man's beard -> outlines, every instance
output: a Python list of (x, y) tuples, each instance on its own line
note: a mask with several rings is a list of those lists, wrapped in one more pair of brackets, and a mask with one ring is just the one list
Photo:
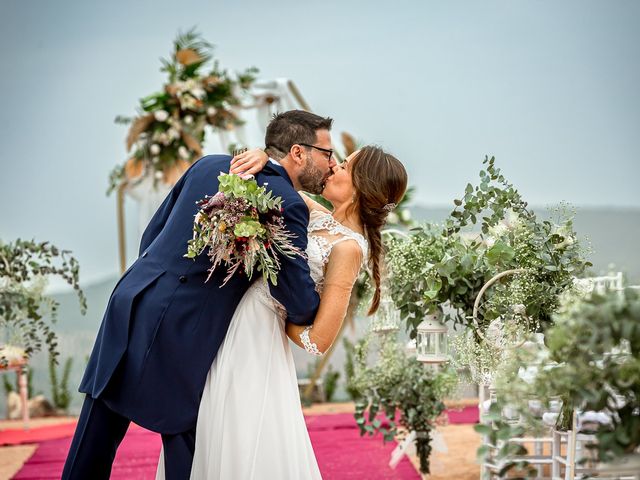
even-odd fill
[(309, 153), (306, 158), (305, 166), (299, 176), (298, 180), (303, 190), (313, 194), (321, 194), (328, 175), (324, 175), (315, 165)]

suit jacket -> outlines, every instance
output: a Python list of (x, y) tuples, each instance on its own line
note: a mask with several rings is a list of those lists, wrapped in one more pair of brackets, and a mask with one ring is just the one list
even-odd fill
[[(244, 274), (236, 274), (221, 288), (227, 269), (219, 266), (209, 281), (205, 283), (210, 263), (205, 253), (193, 260), (184, 258), (188, 241), (192, 236), (192, 223), (198, 208), (195, 201), (217, 192), (220, 171), (228, 172), (231, 157), (227, 155), (212, 155), (201, 158), (182, 176), (152, 218), (142, 237), (138, 258), (119, 280), (111, 295), (87, 368), (80, 386), (80, 391), (103, 400), (111, 409), (148, 429), (167, 434), (183, 432), (195, 427), (200, 399), (208, 371), (225, 336), (234, 311), (251, 283)], [(319, 304), (319, 298), (306, 261), (299, 257), (293, 259), (283, 258), (277, 286), (270, 286), (271, 294), (287, 309), (288, 321), (300, 325), (311, 325)], [(304, 252), (307, 246), (308, 209), (294, 188), (284, 168), (269, 162), (255, 178), (259, 184), (268, 184), (268, 189), (283, 199), (285, 227), (297, 236), (292, 242)]]

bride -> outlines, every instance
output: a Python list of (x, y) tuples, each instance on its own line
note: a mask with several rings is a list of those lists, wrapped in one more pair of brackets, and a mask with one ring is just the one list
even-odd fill
[[(403, 197), (407, 183), (407, 175), (402, 163), (378, 147), (366, 146), (335, 167), (324, 188), (323, 195), (333, 206), (333, 213), (302, 194), (310, 211), (307, 254), (311, 275), (321, 296), (321, 302), (313, 326), (303, 327), (286, 322), (286, 313), (269, 294), (264, 282), (256, 280), (244, 296), (234, 314), (226, 337), (209, 371), (199, 409), (196, 431), (195, 450), (190, 478), (195, 480), (214, 479), (293, 479), (297, 480), (321, 478), (301, 409), (295, 368), (288, 338), (312, 354), (321, 355), (330, 348), (345, 317), (352, 288), (362, 267), (368, 264), (375, 288), (369, 315), (377, 310), (380, 299), (380, 267), (382, 252), (381, 230), (388, 214)], [(269, 159), (263, 151), (253, 150), (234, 157), (231, 173), (257, 173)], [(161, 451), (156, 480), (164, 479), (164, 456)]]

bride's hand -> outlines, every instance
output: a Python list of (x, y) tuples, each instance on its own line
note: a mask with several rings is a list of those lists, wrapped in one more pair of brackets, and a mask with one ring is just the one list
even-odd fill
[(248, 175), (254, 175), (262, 170), (268, 160), (268, 155), (262, 150), (258, 148), (252, 150), (248, 150), (235, 156), (231, 162), (230, 174), (237, 174), (241, 176)]

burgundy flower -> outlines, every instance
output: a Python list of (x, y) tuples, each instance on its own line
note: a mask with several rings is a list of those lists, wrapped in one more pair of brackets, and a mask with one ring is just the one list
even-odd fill
[(210, 198), (208, 202), (208, 206), (214, 208), (220, 208), (224, 205), (225, 197), (224, 193), (222, 192), (217, 192), (214, 196)]

